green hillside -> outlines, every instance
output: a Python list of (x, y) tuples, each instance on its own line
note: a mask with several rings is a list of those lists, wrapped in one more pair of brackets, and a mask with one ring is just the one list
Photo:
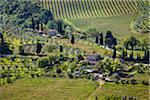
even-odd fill
[(98, 17), (111, 16), (125, 14), (129, 13), (138, 12), (143, 13), (148, 12), (147, 8), (145, 7), (148, 2), (146, 1), (148, 0), (40, 0), (41, 3), (40, 4), (45, 8), (50, 10), (53, 14), (56, 19), (59, 18), (81, 18)]

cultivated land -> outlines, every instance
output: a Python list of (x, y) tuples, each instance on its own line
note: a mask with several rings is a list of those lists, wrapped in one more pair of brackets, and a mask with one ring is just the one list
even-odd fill
[[(130, 85), (124, 84), (126, 85), (121, 84), (107, 83), (105, 84), (104, 84), (100, 90), (96, 93), (92, 100), (95, 100), (95, 96), (96, 96), (100, 99), (98, 100), (106, 100), (105, 97), (108, 97), (113, 98), (113, 96), (118, 97), (118, 98), (123, 96), (127, 96), (128, 97), (133, 96), (137, 98), (137, 100), (148, 100), (149, 94), (149, 86), (145, 86), (140, 84), (138, 85), (134, 85), (128, 84)], [(121, 100), (121, 99), (122, 98), (118, 99)], [(137, 92), (138, 91), (140, 92)]]
[(132, 36), (132, 35), (140, 39), (142, 39), (148, 36), (146, 35), (148, 34), (135, 33), (131, 32), (130, 25), (132, 20), (138, 16), (138, 14), (136, 13), (132, 13), (128, 14), (115, 16), (103, 17), (90, 18), (86, 18), (70, 19), (66, 20), (66, 22), (70, 23), (72, 25), (77, 29), (83, 31), (85, 31), (90, 28), (94, 28), (100, 32), (105, 33), (109, 30), (112, 31), (113, 34), (120, 40), (125, 39)]
[[(128, 97), (133, 96), (137, 98), (139, 100), (148, 100), (149, 96), (149, 86), (146, 86), (142, 84), (130, 85), (132, 84), (120, 84), (110, 83), (106, 83), (101, 87), (103, 88), (100, 88), (98, 92), (93, 95), (92, 100), (95, 100), (95, 96), (96, 96), (100, 99), (98, 100), (105, 100), (106, 97), (111, 97), (115, 96), (119, 98), (120, 97), (124, 96)], [(134, 79), (139, 80), (137, 81), (142, 82), (142, 80), (147, 80), (149, 77), (148, 72), (144, 73), (138, 74), (140, 73), (135, 74)], [(122, 98), (118, 99), (121, 100), (121, 99)], [(136, 92), (139, 91), (141, 92)]]
[[(40, 29), (37, 28), (36, 31), (33, 27), (29, 28), (35, 33), (27, 34), (26, 30), (22, 32), (16, 31), (15, 32), (7, 30), (8, 36), (3, 33), (5, 42), (9, 44), (13, 52), (13, 54), (9, 57), (0, 58), (0, 64), (3, 66), (0, 66), (0, 86), (0, 100), (67, 100), (106, 100), (106, 98), (110, 98), (117, 97), (121, 100), (122, 96), (130, 97), (134, 97), (138, 100), (148, 100), (149, 86), (145, 83), (143, 86), (143, 81), (147, 82), (149, 77), (144, 65), (143, 63), (143, 67), (139, 64), (138, 66), (134, 66), (134, 62), (131, 61), (123, 63), (117, 60), (121, 58), (117, 58), (112, 60), (112, 62), (106, 59), (100, 60), (98, 68), (102, 69), (107, 76), (104, 75), (103, 78), (110, 77), (116, 80), (112, 82), (97, 83), (100, 82), (93, 81), (95, 73), (88, 73), (81, 68), (82, 67), (87, 66), (94, 69), (90, 64), (86, 66), (86, 62), (82, 61), (76, 61), (78, 55), (76, 49), (81, 50), (80, 55), (86, 58), (86, 57), (82, 51), (85, 51), (87, 55), (93, 55), (93, 52), (95, 52), (102, 57), (112, 57), (113, 53), (113, 49), (107, 48), (103, 48), (104, 46), (94, 42), (78, 38), (73, 45), (70, 41), (70, 37), (64, 38), (55, 38), (58, 36), (50, 36), (46, 33), (40, 35), (42, 24), (43, 26), (43, 32), (51, 29), (48, 23), (43, 25), (44, 21), (40, 23), (34, 23), (38, 20), (39, 22), (48, 14), (46, 13), (37, 13), (26, 23), (29, 27), (31, 22), (34, 27), (39, 25)], [(54, 17), (54, 20), (47, 20), (52, 24), (58, 28), (56, 23), (58, 18), (63, 19), (63, 28), (62, 30), (66, 32), (66, 29), (64, 29), (64, 24), (71, 25), (74, 30), (73, 35), (80, 35), (75, 32), (86, 32), (90, 28), (95, 28), (99, 32), (106, 33), (109, 29), (117, 40), (118, 44), (124, 49), (123, 45), (124, 40), (133, 36), (140, 40), (145, 39), (149, 35), (139, 33), (132, 30), (132, 22), (140, 16), (144, 15), (147, 10), (143, 6), (146, 1), (142, 0), (40, 0), (40, 5), (44, 8), (50, 10)], [(24, 56), (19, 53), (22, 52), (19, 46), (22, 46), (30, 44), (38, 44), (42, 44), (49, 49), (44, 50), (43, 50), (39, 53), (33, 53), (33, 56), (29, 56), (28, 53)], [(129, 72), (121, 71), (127, 73), (129, 77), (131, 74), (135, 77), (127, 78), (123, 78), (119, 75), (119, 84), (115, 83), (118, 81), (117, 77), (114, 77), (108, 74), (114, 69), (115, 69), (114, 73), (118, 73), (117, 70), (121, 70), (122, 67), (124, 71), (124, 67), (127, 68)], [(137, 53), (141, 54), (141, 59), (146, 56), (144, 50), (139, 49), (133, 50), (133, 56), (136, 60)], [(50, 61), (48, 61), (39, 55), (46, 51), (44, 53), (47, 57), (52, 56), (58, 56), (57, 60), (50, 59)], [(61, 54), (66, 56), (66, 52), (67, 53), (67, 61), (61, 61), (59, 55)], [(148, 23), (148, 19), (145, 19), (143, 24), (141, 26), (147, 29)], [(42, 63), (45, 60), (46, 65), (41, 67), (37, 64), (37, 60)], [(35, 48), (27, 48), (30, 50), (22, 50), (24, 51), (36, 51)], [(116, 56), (118, 57), (118, 51), (121, 55), (122, 49), (117, 49), (117, 53)], [(71, 80), (67, 73), (74, 75)], [(60, 45), (64, 49), (63, 52), (60, 52)], [(132, 50), (128, 50), (128, 58), (132, 51)], [(130, 80), (134, 79), (139, 83), (137, 84)], [(72, 61), (68, 59), (72, 57), (76, 58)], [(75, 73), (78, 73), (79, 77), (75, 76)], [(125, 83), (121, 83), (121, 79), (125, 81)], [(40, 14), (45, 16), (36, 17)], [(48, 51), (51, 47), (54, 50)], [(101, 66), (107, 67), (104, 70)], [(72, 51), (75, 51), (76, 55), (73, 54)], [(56, 61), (55, 65), (50, 65)], [(100, 62), (104, 60), (109, 62)], [(23, 14), (25, 13), (26, 9), (25, 8)], [(65, 49), (69, 47), (69, 50)], [(120, 63), (117, 65), (117, 61)], [(59, 65), (57, 63), (61, 62)], [(100, 69), (95, 69), (98, 71)], [(113, 69), (111, 70), (112, 65)], [(67, 75), (69, 78), (66, 78)], [(24, 40), (24, 36), (26, 37)], [(130, 69), (133, 71), (129, 71)], [(30, 5), (27, 6), (31, 7)]]
[(45, 8), (51, 11), (53, 14), (55, 18), (82, 18), (99, 17), (103, 17), (108, 16), (119, 15), (128, 13), (140, 11), (138, 12), (142, 13), (146, 11), (147, 11), (143, 6), (145, 2), (149, 2), (146, 0), (40, 0), (40, 4)]
[(83, 79), (59, 79), (41, 78), (38, 78), (34, 79), (27, 79), (19, 80), (13, 84), (11, 84), (0, 87), (0, 100), (84, 100), (98, 87), (98, 83), (89, 80)]

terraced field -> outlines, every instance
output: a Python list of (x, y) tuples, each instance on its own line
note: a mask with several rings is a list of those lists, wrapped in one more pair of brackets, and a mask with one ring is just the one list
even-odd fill
[(84, 18), (97, 17), (101, 17), (112, 16), (124, 14), (136, 12), (143, 13), (147, 13), (148, 11), (146, 4), (148, 4), (148, 1), (146, 0), (40, 0), (41, 3), (40, 4), (45, 8), (51, 10), (51, 11), (56, 19), (59, 18), (63, 18), (61, 19), (68, 18)]

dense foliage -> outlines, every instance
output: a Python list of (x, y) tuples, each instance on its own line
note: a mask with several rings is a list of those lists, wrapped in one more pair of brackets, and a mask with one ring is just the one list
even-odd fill
[(14, 0), (12, 1), (8, 1), (2, 2), (1, 7), (2, 9), (0, 10), (0, 14), (3, 14), (2, 19), (3, 20), (3, 24), (7, 25), (18, 26), (24, 27), (33, 28), (33, 25), (34, 23), (37, 28), (38, 26), (38, 24), (41, 23), (47, 24), (48, 22), (48, 20), (52, 20), (53, 18), (53, 17), (50, 11), (43, 9), (39, 6), (37, 2), (27, 1), (22, 1)]

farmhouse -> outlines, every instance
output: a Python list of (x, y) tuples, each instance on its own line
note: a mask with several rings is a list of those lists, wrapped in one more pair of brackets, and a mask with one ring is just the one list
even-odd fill
[(95, 54), (87, 56), (87, 60), (90, 64), (95, 65), (98, 61), (102, 59), (102, 57), (101, 56), (97, 54)]

